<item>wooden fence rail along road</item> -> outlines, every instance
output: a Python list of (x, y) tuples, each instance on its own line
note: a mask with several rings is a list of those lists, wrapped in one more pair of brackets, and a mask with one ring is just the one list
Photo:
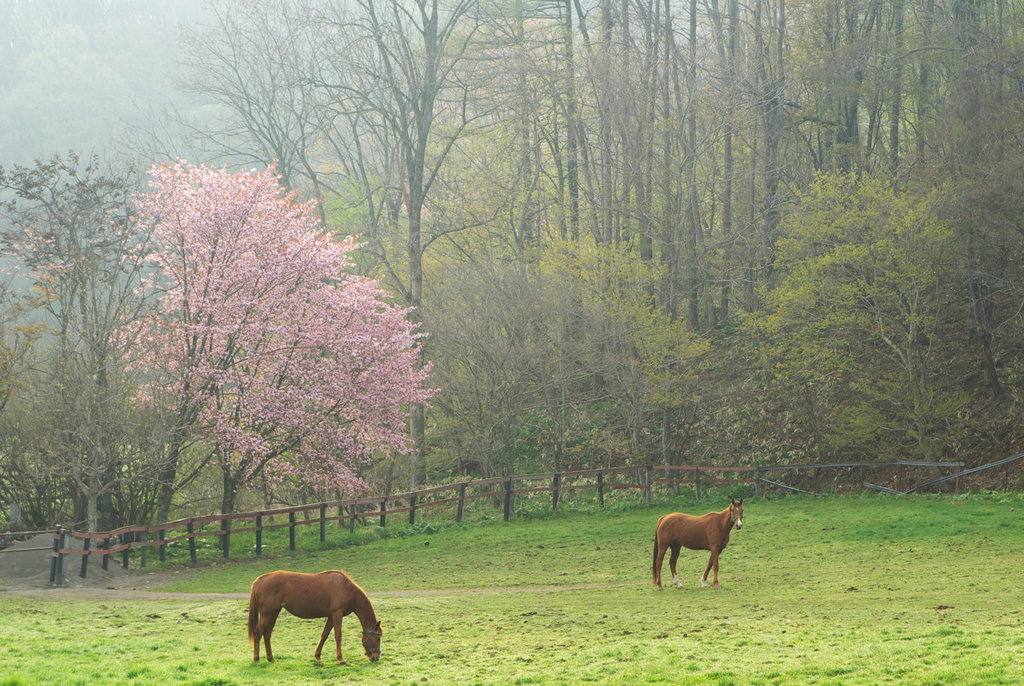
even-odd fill
[[(328, 522), (354, 531), (357, 523), (378, 520), (380, 528), (402, 515), (409, 524), (416, 524), (417, 514), (435, 507), (461, 523), (468, 504), (478, 500), (500, 509), (506, 522), (512, 517), (515, 498), (550, 493), (550, 506), (554, 511), (569, 491), (592, 491), (601, 507), (612, 491), (634, 491), (646, 503), (650, 503), (654, 490), (678, 495), (682, 487), (692, 488), (698, 500), (707, 485), (752, 486), (757, 496), (766, 488), (821, 496), (823, 490), (871, 489), (898, 494), (915, 492), (952, 482), (959, 488), (959, 478), (997, 467), (1004, 467), (1004, 486), (1010, 465), (1024, 459), (1024, 453), (965, 471), (961, 462), (922, 462), (912, 461), (735, 467), (692, 465), (651, 465), (497, 477), (459, 482), (405, 493), (349, 499), (252, 512), (199, 516), (153, 525), (128, 526), (106, 532), (81, 532), (58, 527), (52, 531), (53, 538), (50, 583), (63, 585), (67, 557), (80, 556), (77, 572), (85, 579), (92, 557), (106, 570), (117, 555), (122, 566), (128, 568), (130, 550), (137, 550), (138, 566), (144, 568), (153, 553), (164, 562), (168, 545), (186, 540), (192, 566), (198, 564), (198, 541), (217, 537), (220, 556), (228, 558), (232, 534), (254, 533), (256, 556), (264, 552), (263, 532), (288, 528), (289, 550), (296, 550), (296, 527), (318, 525), (320, 541), (325, 541)], [(864, 480), (869, 475), (879, 475), (898, 488), (879, 486)], [(921, 472), (928, 479), (914, 485), (910, 483)], [(69, 537), (81, 541), (81, 548), (69, 546)], [(952, 471), (935, 478), (936, 471)], [(782, 483), (781, 478), (801, 485)]]

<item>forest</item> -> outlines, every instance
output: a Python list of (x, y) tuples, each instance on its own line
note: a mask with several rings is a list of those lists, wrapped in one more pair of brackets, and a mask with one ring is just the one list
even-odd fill
[[(1024, 365), (1024, 3), (1006, 0), (218, 0), (204, 3), (201, 19), (160, 25), (178, 70), (167, 104), (134, 114), (108, 145), (84, 137), (24, 160), (0, 131), (0, 240), (6, 268), (0, 298), (0, 521), (26, 528), (73, 522), (98, 529), (255, 505), (309, 502), (365, 492), (385, 493), (463, 478), (640, 464), (774, 465), (893, 459), (960, 460), (971, 466), (1020, 451)], [(229, 178), (269, 184), (254, 252), (290, 256), (304, 232), (333, 236), (332, 245), (311, 241), (326, 257), (304, 271), (319, 299), (328, 281), (363, 293), (364, 319), (379, 318), (408, 367), (401, 374), (385, 364), (372, 380), (332, 386), (325, 368), (260, 379), (259, 393), (296, 390), (286, 401), (335, 430), (281, 430), (293, 412), (251, 417), (246, 441), (224, 426), (238, 420), (245, 383), (224, 370), (204, 378), (203, 397), (167, 347), (168, 301), (157, 297), (183, 236), (169, 232), (174, 179), (205, 175), (227, 196)], [(146, 14), (135, 2), (96, 0), (97, 17), (67, 16), (53, 20), (79, 53), (67, 68), (89, 70), (88, 88), (108, 106), (157, 96), (143, 75), (118, 81), (117, 98), (100, 87), (104, 55), (112, 55)], [(0, 85), (27, 102), (50, 49), (30, 25)], [(402, 413), (366, 428), (338, 405), (368, 407), (389, 390)], [(231, 370), (248, 373), (263, 338), (232, 340)], [(337, 325), (336, 336), (315, 340), (320, 359), (343, 360), (348, 333)], [(295, 314), (283, 301), (265, 314), (276, 325)], [(378, 334), (365, 331), (354, 349), (371, 356)], [(14, 100), (0, 106), (0, 121), (11, 127)], [(188, 215), (211, 226), (217, 211)], [(222, 282), (243, 285), (228, 264)], [(120, 30), (90, 30), (114, 18)]]

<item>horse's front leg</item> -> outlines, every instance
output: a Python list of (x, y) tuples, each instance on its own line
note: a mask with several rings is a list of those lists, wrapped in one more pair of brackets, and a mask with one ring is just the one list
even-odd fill
[(321, 660), (322, 648), (333, 627), (332, 619), (328, 616), (323, 631), (315, 652), (315, 660), (319, 661)]
[(717, 553), (712, 549), (708, 562), (707, 566), (703, 575), (701, 579), (701, 584), (702, 588), (708, 587), (707, 578), (713, 567), (716, 563), (717, 559)]
[(720, 550), (716, 550), (712, 552), (711, 561), (713, 568), (713, 586), (716, 590), (721, 588), (718, 577), (719, 569), (719, 560)]
[(342, 616), (339, 611), (333, 618), (329, 618), (328, 622), (333, 622), (336, 645), (336, 654), (338, 663), (344, 665), (346, 663), (342, 655), (342, 648), (341, 644), (342, 640), (342, 630), (341, 626), (342, 622)]

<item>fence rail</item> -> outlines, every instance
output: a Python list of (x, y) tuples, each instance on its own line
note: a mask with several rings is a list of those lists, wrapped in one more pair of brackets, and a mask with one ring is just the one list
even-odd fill
[[(683, 486), (692, 486), (698, 500), (708, 485), (753, 485), (757, 496), (766, 488), (821, 496), (821, 474), (834, 471), (833, 482), (838, 488), (842, 476), (857, 487), (897, 494), (916, 492), (992, 468), (1009, 465), (1024, 458), (1024, 453), (965, 471), (962, 462), (920, 462), (910, 461), (734, 467), (698, 465), (651, 465), (494, 477), (453, 483), (405, 493), (340, 500), (241, 513), (197, 516), (154, 525), (132, 525), (105, 532), (81, 532), (59, 527), (47, 532), (12, 532), (3, 536), (52, 533), (53, 545), (30, 550), (51, 550), (51, 584), (63, 585), (64, 559), (70, 555), (81, 556), (80, 577), (87, 577), (90, 559), (99, 556), (102, 569), (107, 570), (114, 555), (121, 555), (120, 565), (128, 569), (130, 551), (139, 550), (139, 567), (145, 567), (154, 548), (161, 562), (166, 558), (167, 546), (180, 541), (188, 542), (190, 564), (198, 564), (197, 539), (217, 537), (222, 557), (229, 557), (231, 535), (255, 533), (255, 554), (263, 554), (263, 532), (288, 528), (290, 550), (296, 550), (296, 527), (318, 525), (320, 542), (325, 541), (327, 523), (346, 524), (354, 532), (357, 521), (377, 520), (385, 528), (389, 517), (406, 514), (408, 523), (415, 524), (418, 513), (430, 508), (454, 506), (454, 521), (461, 522), (468, 502), (489, 498), (502, 510), (505, 521), (511, 519), (515, 497), (551, 493), (551, 509), (556, 512), (566, 492), (593, 490), (603, 508), (608, 491), (637, 491), (644, 503), (651, 503), (652, 492), (657, 488), (678, 494)], [(922, 470), (953, 469), (958, 471), (900, 490), (863, 481), (865, 470), (898, 470), (908, 482), (911, 471)], [(765, 474), (811, 472), (801, 483), (805, 488), (766, 478)], [(81, 541), (81, 549), (68, 546), (68, 537)], [(270, 521), (287, 516), (286, 522)], [(16, 551), (0, 549), (0, 554)]]

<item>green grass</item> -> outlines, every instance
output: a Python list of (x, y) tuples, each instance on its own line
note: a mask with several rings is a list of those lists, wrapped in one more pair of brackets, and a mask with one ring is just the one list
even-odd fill
[(705, 512), (719, 503), (679, 501), (647, 509), (569, 513), (514, 522), (442, 527), (439, 531), (376, 541), (338, 551), (318, 551), (274, 559), (236, 561), (182, 574), (166, 591), (245, 593), (254, 576), (280, 567), (302, 571), (344, 568), (369, 591), (385, 627), (382, 661), (370, 664), (362, 655), (355, 618), (345, 619), (344, 649), (349, 666), (314, 665), (312, 655), (322, 624), (282, 614), (274, 635), (275, 663), (253, 664), (245, 633), (245, 599), (217, 598), (98, 600), (54, 590), (33, 598), (0, 593), (0, 686), (47, 684), (389, 684), (1013, 684), (1024, 682), (1023, 499), (1019, 496), (870, 498), (749, 500), (743, 530), (734, 534), (721, 562), (722, 591), (699, 589), (707, 553), (683, 552), (679, 561), (685, 589), (657, 592), (650, 586), (651, 538), (657, 515), (670, 510)]

